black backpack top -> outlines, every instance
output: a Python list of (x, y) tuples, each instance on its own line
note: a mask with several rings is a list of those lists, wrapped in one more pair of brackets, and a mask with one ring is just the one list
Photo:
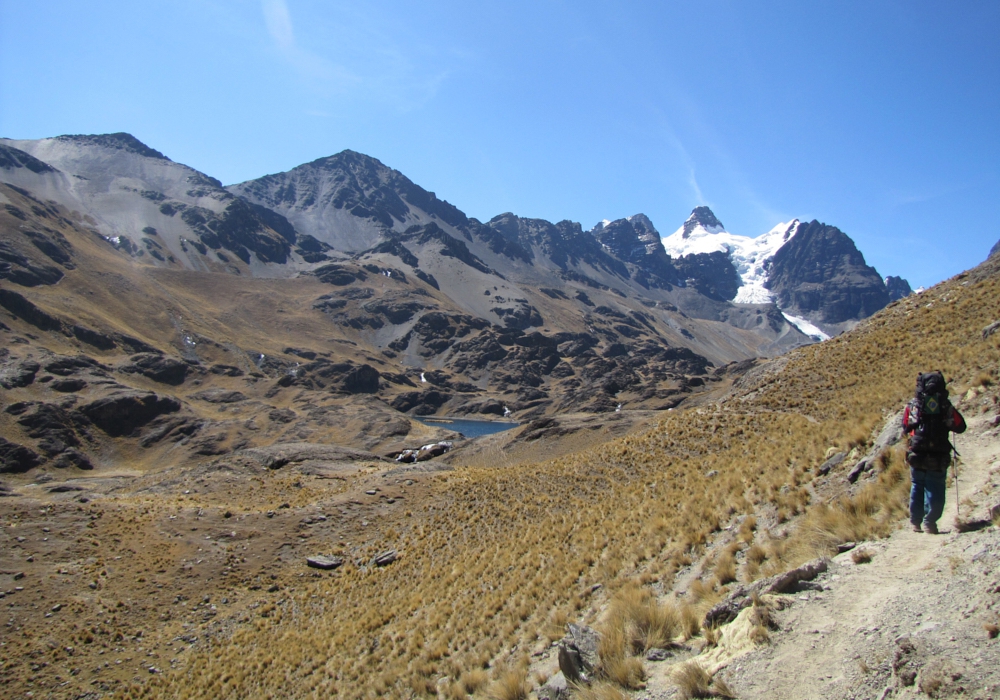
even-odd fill
[(909, 438), (909, 451), (918, 454), (946, 454), (951, 451), (952, 447), (949, 441), (949, 430), (946, 421), (951, 409), (945, 380), (940, 371), (922, 373), (917, 377), (915, 398), (911, 401), (909, 422), (912, 429)]

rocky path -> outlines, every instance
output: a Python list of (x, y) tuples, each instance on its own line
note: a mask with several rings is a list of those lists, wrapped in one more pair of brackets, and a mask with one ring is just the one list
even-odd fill
[[(733, 660), (719, 673), (740, 699), (804, 698), (892, 698), (931, 697), (1000, 698), (1000, 639), (990, 637), (990, 625), (1000, 624), (1000, 528), (981, 523), (980, 529), (959, 533), (952, 523), (955, 515), (955, 481), (951, 482), (940, 536), (913, 533), (907, 526), (883, 541), (860, 545), (872, 555), (871, 562), (856, 564), (851, 551), (833, 558), (828, 571), (815, 581), (823, 588), (781, 597), (788, 607), (774, 614), (778, 626), (770, 643)], [(990, 507), (1000, 504), (1000, 438), (985, 420), (979, 420), (962, 439), (959, 489), (964, 519), (988, 519)], [(647, 690), (634, 694), (638, 698), (658, 699), (676, 697), (668, 666), (654, 663)]]

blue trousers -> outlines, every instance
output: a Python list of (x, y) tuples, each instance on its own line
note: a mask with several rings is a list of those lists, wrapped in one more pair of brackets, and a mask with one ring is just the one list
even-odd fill
[(909, 507), (910, 511), (910, 520), (913, 525), (935, 525), (942, 514), (944, 509), (947, 480), (947, 470), (925, 470), (917, 468), (911, 466), (911, 490)]

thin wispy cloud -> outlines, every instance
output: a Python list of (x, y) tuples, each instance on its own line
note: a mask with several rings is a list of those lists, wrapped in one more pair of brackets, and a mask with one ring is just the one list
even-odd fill
[(261, 4), (267, 31), (275, 47), (281, 55), (296, 71), (300, 76), (316, 83), (324, 90), (338, 92), (361, 82), (361, 78), (344, 66), (301, 47), (296, 40), (291, 13), (285, 0), (261, 0)]
[(278, 48), (284, 51), (296, 51), (293, 27), (289, 10), (284, 0), (262, 0), (262, 7), (268, 32)]
[(296, 35), (294, 19), (287, 0), (260, 0), (266, 29), (274, 49), (299, 77), (309, 82), (318, 95), (357, 98), (378, 103), (389, 101), (396, 110), (404, 113), (422, 108), (435, 98), (453, 71), (449, 66), (435, 65), (443, 59), (451, 63), (462, 58), (461, 52), (450, 52), (442, 56), (435, 47), (429, 46), (418, 37), (406, 37), (407, 28), (395, 26), (389, 17), (360, 11), (350, 5), (332, 4), (319, 22), (307, 34), (336, 37), (336, 41), (323, 41), (324, 55), (309, 49), (307, 42)]

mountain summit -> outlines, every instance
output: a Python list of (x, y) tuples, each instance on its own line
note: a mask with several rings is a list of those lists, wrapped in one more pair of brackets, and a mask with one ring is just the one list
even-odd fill
[(699, 228), (703, 229), (709, 233), (717, 233), (725, 230), (723, 225), (708, 206), (699, 206), (694, 209), (691, 214), (682, 227), (683, 231), (683, 237), (687, 238)]

